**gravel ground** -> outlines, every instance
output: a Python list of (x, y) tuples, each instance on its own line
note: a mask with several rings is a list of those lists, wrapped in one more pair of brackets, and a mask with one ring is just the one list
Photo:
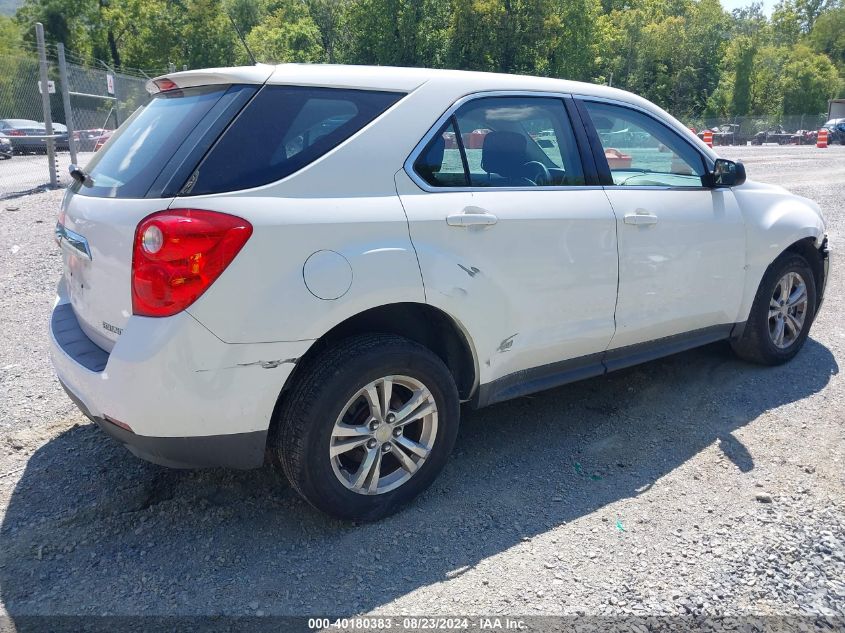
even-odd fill
[[(0, 161), (0, 208), (7, 206), (2, 202), (4, 198), (19, 195), (23, 193), (34, 193), (49, 187), (49, 164), (47, 156), (43, 154), (36, 155), (15, 155), (10, 159)], [(58, 183), (66, 187), (72, 181), (67, 169), (71, 161), (70, 154), (65, 151), (55, 153)], [(80, 165), (85, 165), (93, 156), (93, 152), (79, 152), (77, 158)]]
[(845, 354), (845, 274), (837, 254), (845, 251), (845, 146), (823, 150), (807, 147), (722, 148), (725, 157), (746, 159), (750, 177), (780, 184), (818, 201), (827, 215), (835, 259), (825, 305), (804, 350), (787, 367), (761, 368), (736, 361), (723, 343), (465, 415), (454, 458), (434, 486), (407, 510), (378, 524), (356, 525), (331, 521), (302, 503), (275, 472), (173, 471), (141, 462), (106, 437), (75, 410), (53, 377), (47, 357), (45, 328), (61, 263), (51, 236), (61, 192), (43, 193), (0, 203), (0, 318), (4, 332), (0, 356), (0, 612), (20, 622), (35, 614), (222, 614), (226, 615), (479, 614), (695, 615), (699, 616), (784, 615), (843, 616), (845, 608), (845, 384), (838, 371)]

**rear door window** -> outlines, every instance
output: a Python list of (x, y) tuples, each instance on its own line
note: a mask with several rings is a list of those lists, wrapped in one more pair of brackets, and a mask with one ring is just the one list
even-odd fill
[(415, 172), (432, 187), (502, 187), (575, 186), (584, 185), (585, 181), (573, 129), (561, 99), (549, 97), (516, 96), (478, 98), (462, 105), (426, 147), (415, 162)]
[(458, 136), (453, 117), (438, 131), (417, 159), (414, 166), (416, 173), (428, 184), (435, 187), (462, 187), (469, 186), (469, 183), (462, 153), (458, 143)]
[(198, 195), (253, 188), (284, 178), (316, 160), (360, 130), (400, 99), (404, 95), (397, 93), (359, 90), (286, 86), (265, 86), (239, 115), (215, 145), (183, 187), (179, 195)]

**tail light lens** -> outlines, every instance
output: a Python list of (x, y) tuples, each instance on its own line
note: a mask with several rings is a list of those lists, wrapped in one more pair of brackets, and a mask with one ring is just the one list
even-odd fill
[(142, 220), (135, 232), (132, 269), (132, 293), (133, 313), (140, 316), (161, 317), (171, 316), (187, 308), (208, 289), (233, 260), (252, 234), (252, 225), (242, 218), (212, 211), (189, 209), (177, 209), (155, 213)]
[(26, 135), (24, 131), (22, 130), (15, 129), (11, 129), (4, 132), (7, 136), (24, 136)]

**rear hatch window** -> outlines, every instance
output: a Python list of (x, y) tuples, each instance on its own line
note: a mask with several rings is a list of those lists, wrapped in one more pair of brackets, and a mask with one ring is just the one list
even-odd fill
[(84, 195), (99, 197), (126, 198), (143, 198), (178, 148), (227, 91), (230, 86), (213, 86), (170, 91), (157, 94), (147, 106), (139, 109), (122, 125), (103, 148), (95, 154), (86, 169), (94, 186), (74, 185), (75, 190)]
[(374, 91), (286, 86), (223, 85), (181, 89), (158, 93), (147, 106), (136, 111), (117, 131), (85, 168), (90, 179), (85, 185), (73, 183), (74, 192), (93, 197), (122, 198), (166, 197), (224, 192), (260, 186), (284, 178), (312, 162), (353, 135), (401, 98), (403, 94)]

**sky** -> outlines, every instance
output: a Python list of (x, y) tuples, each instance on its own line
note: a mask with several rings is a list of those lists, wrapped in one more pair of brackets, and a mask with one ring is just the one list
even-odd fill
[[(752, 0), (721, 0), (721, 3), (724, 8), (729, 11), (749, 5)], [(763, 8), (764, 13), (768, 16), (771, 16), (772, 11), (776, 3), (776, 0), (762, 0)]]

